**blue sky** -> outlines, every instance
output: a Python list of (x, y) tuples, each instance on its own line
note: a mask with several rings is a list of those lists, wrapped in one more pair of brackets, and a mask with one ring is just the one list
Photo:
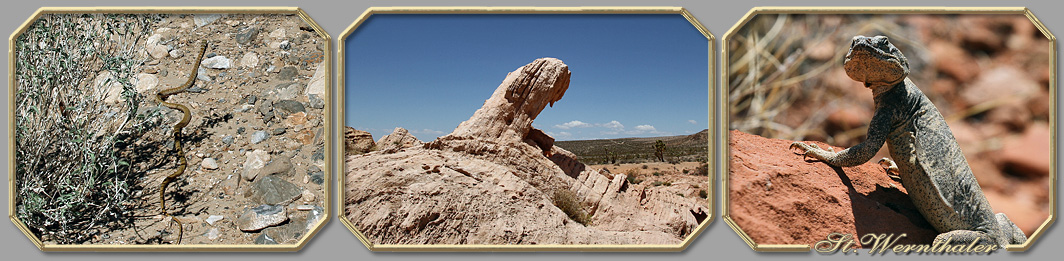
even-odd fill
[(372, 16), (345, 39), (345, 125), (370, 132), (376, 140), (392, 132), (395, 127), (404, 127), (424, 142), (449, 133), (482, 106), (508, 73), (538, 58), (553, 57), (565, 62), (572, 73), (570, 85), (563, 98), (540, 114), (533, 125), (559, 140), (573, 140), (680, 135), (691, 134), (708, 128), (708, 40), (680, 14), (641, 15), (621, 14), (378, 14)]

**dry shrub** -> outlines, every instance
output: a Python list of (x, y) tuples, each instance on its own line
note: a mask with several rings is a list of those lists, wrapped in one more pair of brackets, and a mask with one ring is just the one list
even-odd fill
[[(137, 113), (143, 97), (134, 90), (131, 81), (137, 67), (144, 62), (136, 59), (137, 43), (145, 38), (156, 18), (147, 15), (79, 14), (43, 15), (17, 38), (15, 42), (15, 128), (15, 214), (36, 236), (62, 244), (85, 242), (104, 227), (124, 224), (120, 220), (131, 218), (128, 203), (139, 175), (134, 174), (129, 146), (139, 135), (137, 128), (144, 127), (148, 117)], [(112, 75), (107, 81), (96, 83), (93, 78), (106, 70)], [(114, 103), (105, 102), (106, 97), (118, 95), (122, 98)]]
[(563, 211), (572, 220), (586, 226), (591, 224), (591, 217), (583, 211), (579, 200), (575, 193), (565, 189), (560, 189), (555, 192), (552, 200), (554, 205)]

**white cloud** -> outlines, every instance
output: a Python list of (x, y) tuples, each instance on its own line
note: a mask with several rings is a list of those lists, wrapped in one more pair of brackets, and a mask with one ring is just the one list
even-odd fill
[(428, 129), (423, 129), (421, 130), (409, 130), (410, 133), (415, 134), (429, 134), (436, 135), (445, 134), (443, 133), (445, 132), (436, 130)]
[(615, 120), (614, 120), (607, 123), (599, 124), (595, 124), (598, 126), (603, 127), (614, 130), (622, 130), (624, 129), (624, 125), (619, 122)]
[(573, 121), (558, 125), (554, 125), (555, 128), (561, 129), (582, 128), (592, 127), (592, 125), (587, 123), (582, 122), (577, 120), (573, 120)]
[(693, 124), (697, 124), (697, 121), (693, 120), (688, 120), (689, 123)]
[(655, 127), (650, 125), (639, 125), (634, 128), (638, 131), (647, 132), (655, 132), (657, 131)]

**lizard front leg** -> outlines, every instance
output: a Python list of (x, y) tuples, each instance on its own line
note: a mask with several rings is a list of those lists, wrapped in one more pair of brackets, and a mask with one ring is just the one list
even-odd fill
[(825, 162), (829, 161), (837, 156), (837, 154), (834, 150), (829, 147), (829, 150), (822, 149), (818, 145), (814, 144), (809, 144), (801, 142), (794, 142), (790, 145), (790, 149), (797, 149), (801, 150), (801, 153), (797, 153), (807, 157), (812, 157), (818, 160), (825, 161)]

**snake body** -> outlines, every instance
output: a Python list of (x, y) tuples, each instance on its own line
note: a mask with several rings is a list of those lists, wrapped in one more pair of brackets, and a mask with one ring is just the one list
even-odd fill
[(159, 194), (159, 198), (161, 211), (164, 216), (169, 217), (178, 224), (179, 232), (177, 243), (180, 244), (183, 234), (183, 224), (167, 212), (165, 201), (165, 193), (167, 186), (183, 173), (187, 167), (187, 161), (183, 152), (180, 138), (183, 129), (190, 122), (191, 114), (189, 109), (185, 106), (181, 104), (166, 102), (166, 99), (170, 96), (187, 91), (194, 83), (198, 75), (199, 65), (207, 46), (207, 40), (200, 40), (199, 45), (198, 56), (193, 62), (193, 67), (190, 73), (189, 79), (183, 84), (174, 88), (162, 90), (157, 93), (157, 98), (161, 104), (172, 109), (180, 110), (183, 114), (182, 120), (173, 126), (174, 146), (174, 150), (177, 151), (177, 170), (173, 173), (167, 176), (160, 185)]

